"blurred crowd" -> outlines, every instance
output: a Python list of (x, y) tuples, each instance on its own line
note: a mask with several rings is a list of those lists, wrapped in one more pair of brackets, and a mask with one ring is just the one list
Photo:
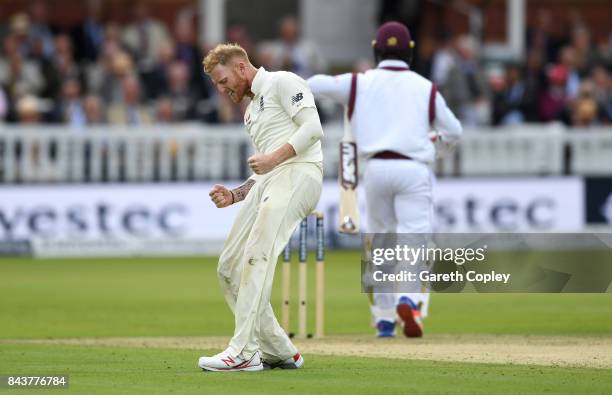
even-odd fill
[[(612, 116), (612, 30), (605, 40), (595, 43), (587, 25), (578, 14), (570, 13), (568, 21), (553, 21), (549, 9), (540, 9), (535, 22), (527, 31), (527, 44), (525, 60), (521, 63), (491, 64), (482, 65), (479, 43), (468, 35), (455, 36), (443, 35), (437, 38), (427, 37), (420, 44), (416, 71), (436, 82), (451, 108), (462, 120), (465, 125), (504, 125), (558, 121), (570, 126), (585, 126), (610, 124)], [(569, 26), (561, 32), (559, 26)]]
[[(48, 22), (49, 2), (34, 0), (26, 12), (13, 15), (2, 31), (2, 55), (0, 59), (0, 122), (15, 123), (47, 123), (66, 124), (76, 128), (100, 124), (135, 125), (172, 122), (199, 121), (213, 123), (242, 122), (242, 110), (223, 96), (217, 95), (209, 80), (203, 73), (201, 62), (206, 49), (197, 44), (195, 19), (192, 11), (176, 15), (173, 26), (168, 26), (152, 16), (147, 2), (135, 3), (132, 21), (124, 26), (103, 19), (102, 1), (90, 0), (85, 3), (86, 14), (81, 24), (66, 31), (55, 30)], [(270, 69), (288, 69), (306, 77), (325, 68), (316, 47), (300, 39), (297, 21), (292, 17), (287, 17), (279, 24), (281, 39), (259, 44), (256, 48), (243, 27), (231, 27), (228, 32), (228, 40), (240, 43), (256, 55), (255, 63), (264, 65)]]
[[(198, 45), (194, 13), (178, 13), (171, 27), (153, 18), (146, 2), (135, 3), (131, 22), (123, 25), (103, 19), (102, 1), (88, 0), (85, 4), (85, 16), (80, 24), (68, 30), (56, 30), (48, 23), (49, 3), (42, 0), (33, 0), (26, 12), (13, 15), (5, 26), (0, 26), (2, 53), (0, 60), (0, 123), (48, 123), (65, 124), (75, 128), (101, 124), (134, 125), (191, 121), (214, 123), (242, 122), (243, 109), (217, 93), (202, 71), (201, 60), (207, 48)], [(536, 25), (528, 30), (526, 59), (524, 63), (484, 64), (478, 42), (468, 35), (419, 36), (413, 69), (436, 82), (450, 106), (466, 126), (558, 121), (581, 126), (608, 124), (612, 119), (612, 34), (608, 42), (594, 43), (587, 25), (575, 18), (565, 35), (552, 34), (553, 23), (547, 10), (541, 10)], [(243, 26), (229, 26), (227, 40), (241, 44), (253, 58), (253, 62), (270, 70), (290, 70), (305, 78), (330, 70), (317, 45), (302, 38), (297, 20), (289, 15), (280, 21), (278, 39), (256, 43)], [(362, 71), (374, 66), (370, 60), (356, 61), (355, 70)]]

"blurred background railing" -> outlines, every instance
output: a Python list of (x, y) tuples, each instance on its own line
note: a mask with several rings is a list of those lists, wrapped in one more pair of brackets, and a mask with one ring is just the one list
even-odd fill
[[(38, 127), (13, 126), (0, 128), (0, 183), (59, 182), (129, 182), (239, 180), (251, 175), (245, 161), (253, 152), (252, 144), (240, 126), (208, 126), (204, 132), (199, 125), (181, 124), (168, 128), (161, 125), (135, 128), (123, 127), (100, 127), (77, 132), (61, 127), (42, 126)], [(435, 165), (436, 173), (442, 177), (479, 176), (603, 175), (612, 173), (612, 132), (611, 128), (569, 129), (557, 124), (547, 125), (523, 125), (519, 127), (468, 129), (456, 151), (448, 157), (440, 159)], [(338, 165), (338, 142), (343, 130), (339, 122), (326, 125), (323, 144), (325, 158), (324, 165), (326, 178), (336, 178)]]

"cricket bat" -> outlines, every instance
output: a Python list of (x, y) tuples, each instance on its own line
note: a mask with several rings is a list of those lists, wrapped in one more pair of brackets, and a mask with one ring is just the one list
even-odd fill
[(357, 199), (358, 171), (358, 164), (357, 147), (353, 137), (350, 121), (348, 118), (348, 111), (345, 107), (344, 118), (344, 132), (342, 140), (340, 143), (339, 179), (340, 191), (340, 211), (339, 232), (353, 234), (359, 232), (359, 215)]

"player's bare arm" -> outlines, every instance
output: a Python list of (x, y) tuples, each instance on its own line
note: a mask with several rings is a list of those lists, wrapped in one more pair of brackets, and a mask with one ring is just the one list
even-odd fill
[(256, 180), (250, 179), (244, 183), (236, 188), (231, 190), (222, 185), (217, 184), (213, 187), (209, 193), (210, 198), (215, 204), (218, 208), (222, 208), (227, 207), (233, 204), (244, 200), (254, 184)]
[(246, 182), (234, 189), (229, 192), (232, 194), (233, 199), (233, 203), (236, 203), (241, 201), (244, 200), (256, 181), (252, 179), (248, 179)]

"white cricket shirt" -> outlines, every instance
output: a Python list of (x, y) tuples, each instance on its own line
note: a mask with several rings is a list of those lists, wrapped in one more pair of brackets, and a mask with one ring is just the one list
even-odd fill
[[(359, 153), (368, 157), (383, 151), (393, 151), (410, 157), (415, 160), (426, 163), (432, 162), (435, 157), (435, 148), (429, 137), (431, 126), (429, 122), (429, 101), (432, 83), (409, 69), (405, 62), (398, 60), (383, 60), (376, 68), (359, 74), (357, 80), (356, 98), (351, 123), (352, 129)], [(308, 84), (314, 94), (328, 97), (346, 106), (349, 100), (352, 73), (348, 73), (333, 77), (322, 75), (313, 76), (308, 80)], [(460, 123), (447, 106), (440, 92), (436, 94), (434, 127), (445, 141), (451, 142), (459, 138), (462, 131)]]
[[(295, 134), (299, 127), (292, 119), (302, 108), (312, 107), (316, 109), (314, 98), (310, 89), (304, 80), (295, 74), (283, 71), (269, 72), (260, 66), (250, 88), (254, 95), (245, 112), (244, 123), (257, 151), (264, 154), (269, 154), (283, 145)], [(322, 166), (322, 157), (321, 142), (317, 141), (304, 151), (282, 163), (301, 162), (311, 162)]]

